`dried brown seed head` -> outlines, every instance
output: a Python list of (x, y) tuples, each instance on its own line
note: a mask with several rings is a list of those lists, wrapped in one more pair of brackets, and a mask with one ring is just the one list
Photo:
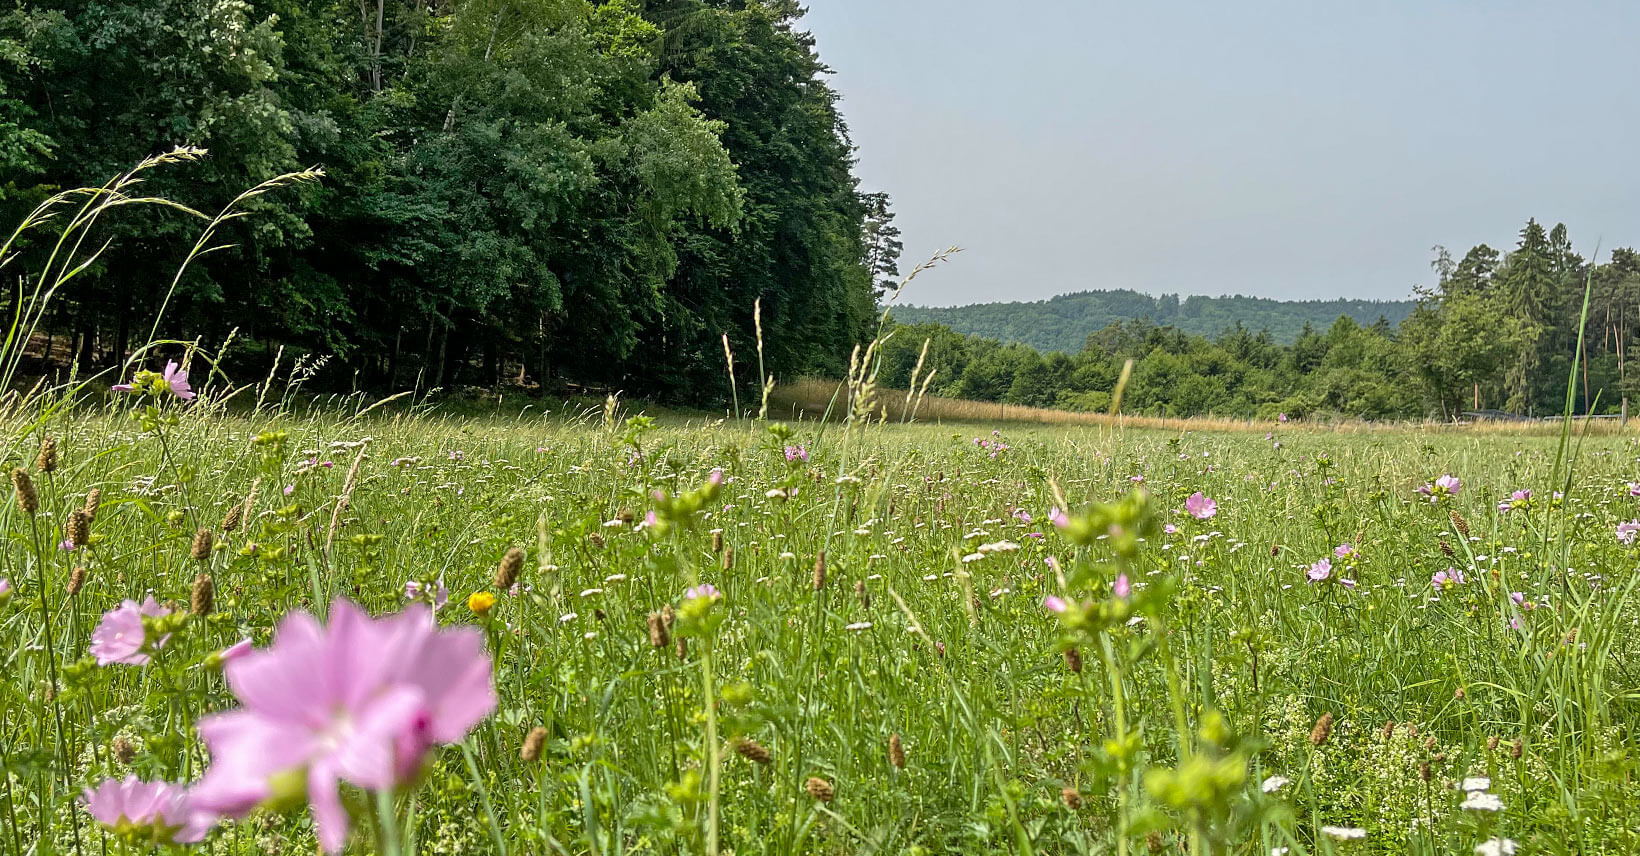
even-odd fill
[(197, 530), (191, 544), (190, 555), (193, 560), (203, 562), (209, 560), (214, 541), (214, 535), (211, 529), (203, 527)]
[(197, 616), (208, 616), (214, 609), (214, 584), (210, 575), (201, 573), (196, 578), (192, 587), (190, 601), (190, 612)]
[(90, 540), (91, 519), (82, 509), (76, 509), (69, 514), (65, 528), (65, 535), (68, 541), (76, 548), (86, 547)]
[(1449, 517), (1454, 528), (1466, 539), (1470, 537), (1470, 528), (1465, 518), (1454, 509), (1449, 512)]
[(1311, 744), (1318, 747), (1326, 744), (1331, 734), (1334, 720), (1333, 714), (1329, 712), (1323, 714), (1316, 722), (1309, 738)]
[(524, 552), (520, 549), (515, 547), (508, 550), (498, 565), (494, 578), (495, 587), (501, 591), (510, 590), (517, 582), (523, 568)]
[(890, 736), (888, 743), (889, 760), (894, 767), (901, 770), (905, 767), (906, 757), (901, 737), (897, 732)]
[(1064, 650), (1064, 660), (1069, 670), (1073, 673), (1081, 674), (1083, 668), (1083, 661), (1078, 649), (1074, 647)]
[(42, 442), (36, 461), (36, 469), (43, 473), (52, 473), (57, 467), (57, 445), (55, 439), (47, 436)]
[(536, 726), (526, 735), (520, 749), (520, 757), (523, 761), (533, 763), (540, 759), (548, 733), (544, 727)]
[(768, 749), (756, 741), (745, 737), (735, 740), (733, 747), (738, 754), (752, 762), (762, 765), (766, 765), (772, 762), (772, 755)]
[(13, 468), (12, 476), (15, 498), (19, 509), (25, 514), (31, 516), (38, 511), (38, 497), (31, 479), (27, 470), (21, 467)]
[(834, 799), (835, 793), (833, 785), (825, 780), (818, 777), (810, 777), (805, 784), (805, 789), (809, 796), (820, 802), (829, 803)]
[(667, 623), (661, 614), (652, 612), (648, 615), (647, 624), (649, 640), (652, 647), (659, 649), (667, 647), (670, 643), (670, 635)]
[(1083, 804), (1083, 800), (1078, 791), (1072, 787), (1064, 787), (1061, 792), (1061, 798), (1066, 807), (1073, 811), (1081, 810)]
[(114, 757), (119, 763), (128, 765), (135, 759), (137, 752), (136, 748), (126, 737), (116, 737), (109, 746)]
[(76, 595), (82, 590), (87, 577), (87, 572), (85, 567), (81, 566), (76, 566), (71, 573), (66, 588), (67, 595), (72, 596)]

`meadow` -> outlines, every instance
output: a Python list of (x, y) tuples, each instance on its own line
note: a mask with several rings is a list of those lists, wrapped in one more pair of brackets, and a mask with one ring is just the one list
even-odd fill
[(17, 853), (129, 854), (176, 846), (207, 853), (665, 854), (930, 853), (1633, 853), (1640, 847), (1640, 809), (1635, 808), (1637, 447), (1633, 437), (1324, 431), (1293, 423), (1232, 432), (1093, 426), (785, 422), (646, 415), (619, 402), (455, 417), (410, 399), (298, 401), (280, 381), (230, 389), (195, 366), (127, 377), (131, 390), (65, 389), (10, 403), (2, 436), (15, 497), (5, 503), (0, 688), (0, 850)]

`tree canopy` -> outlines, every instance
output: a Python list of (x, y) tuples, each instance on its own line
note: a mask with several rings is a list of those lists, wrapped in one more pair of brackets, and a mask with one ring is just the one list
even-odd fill
[[(319, 186), (257, 198), (229, 228), (229, 247), (191, 267), (160, 334), (222, 342), (232, 331), (254, 343), (333, 355), (358, 381), (385, 386), (493, 385), (505, 372), (532, 385), (560, 377), (700, 400), (714, 400), (726, 387), (721, 337), (750, 348), (754, 303), (761, 300), (768, 370), (781, 374), (838, 372), (873, 315), (875, 278), (895, 265), (888, 198), (856, 187), (851, 143), (812, 39), (801, 28), (795, 3), (716, 0), (211, 0), (25, 0), (0, 16), (0, 215), (15, 221), (54, 189), (100, 184), (148, 155), (187, 144), (211, 151), (197, 165), (155, 172), (149, 190), (212, 212), (247, 187), (285, 171), (320, 164), (328, 176)], [(83, 366), (117, 364), (134, 343), (131, 319), (148, 319), (196, 225), (181, 214), (148, 212), (108, 224), (117, 239), (92, 272), (59, 302), (50, 323), (71, 335)]]

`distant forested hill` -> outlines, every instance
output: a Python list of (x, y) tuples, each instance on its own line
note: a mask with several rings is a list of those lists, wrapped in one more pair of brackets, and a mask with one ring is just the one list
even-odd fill
[(1215, 337), (1238, 322), (1250, 331), (1267, 330), (1284, 345), (1297, 339), (1307, 322), (1320, 332), (1344, 314), (1366, 327), (1383, 317), (1394, 327), (1412, 312), (1413, 301), (1326, 300), (1288, 301), (1239, 296), (1216, 297), (1164, 295), (1156, 297), (1128, 290), (1081, 292), (1057, 296), (1044, 301), (991, 303), (954, 307), (897, 306), (892, 315), (902, 323), (940, 323), (963, 333), (1029, 345), (1041, 351), (1080, 352), (1087, 336), (1115, 321), (1146, 319), (1193, 334)]

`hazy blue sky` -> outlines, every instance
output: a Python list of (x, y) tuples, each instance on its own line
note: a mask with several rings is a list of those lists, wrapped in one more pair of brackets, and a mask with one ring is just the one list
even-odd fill
[(906, 265), (949, 243), (968, 248), (951, 266), (918, 279), (904, 299), (926, 305), (1041, 298), (1068, 291), (1125, 287), (1153, 293), (1238, 293), (1284, 298), (1332, 297), (1401, 298), (1429, 279), (1430, 246), (1443, 243), (1459, 254), (1478, 241), (1509, 248), (1527, 217), (1566, 223), (1580, 252), (1640, 242), (1640, 3), (1548, 2), (1109, 2), (961, 0), (810, 0), (809, 26), (840, 90), (867, 187), (892, 193), (906, 244)]

